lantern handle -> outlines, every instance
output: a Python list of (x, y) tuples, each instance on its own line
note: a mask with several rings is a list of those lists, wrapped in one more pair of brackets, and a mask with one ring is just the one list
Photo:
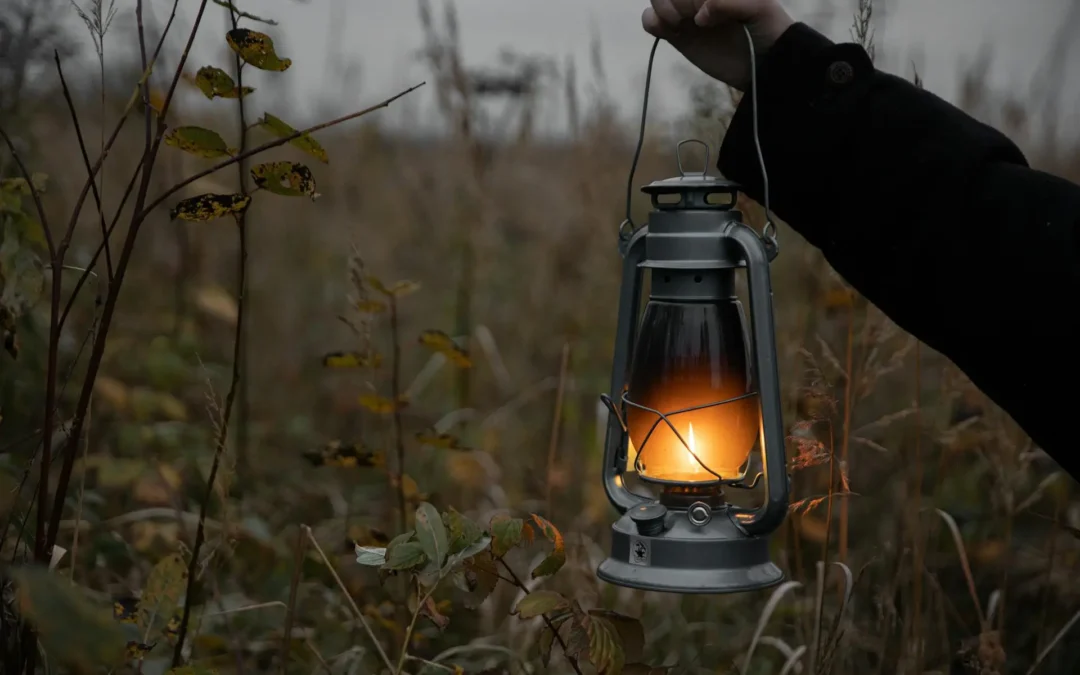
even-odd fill
[(757, 372), (761, 420), (760, 442), (766, 495), (763, 505), (752, 511), (738, 509), (730, 511), (732, 520), (742, 531), (751, 536), (766, 535), (777, 529), (786, 517), (789, 504), (789, 485), (780, 392), (768, 251), (766, 244), (751, 227), (741, 224), (733, 224), (728, 235), (742, 249), (746, 265), (750, 305), (753, 362)]
[(686, 139), (679, 142), (676, 147), (676, 157), (678, 169), (681, 177), (686, 177), (687, 173), (684, 168), (681, 153), (683, 146), (690, 144), (699, 144), (704, 148), (705, 158), (703, 168), (699, 175), (707, 177), (710, 158), (710, 148), (708, 144), (703, 141), (696, 139)]

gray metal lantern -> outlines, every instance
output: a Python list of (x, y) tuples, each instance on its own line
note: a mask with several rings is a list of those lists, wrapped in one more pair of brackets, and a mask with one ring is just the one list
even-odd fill
[[(622, 236), (623, 274), (610, 396), (601, 396), (610, 411), (604, 455), (603, 475), (607, 496), (623, 516), (613, 525), (611, 555), (598, 567), (598, 577), (613, 584), (649, 590), (685, 593), (728, 593), (766, 588), (783, 581), (783, 572), (769, 560), (769, 535), (780, 526), (788, 510), (789, 492), (776, 355), (769, 264), (778, 251), (771, 223), (762, 237), (744, 223), (735, 206), (739, 185), (707, 174), (708, 145), (704, 172), (689, 175), (682, 168), (681, 148), (692, 141), (682, 141), (676, 150), (680, 176), (644, 186), (654, 205), (647, 225)], [(726, 502), (724, 490), (751, 490), (764, 478), (765, 498), (758, 508), (739, 507)], [(738, 269), (746, 270), (750, 300), (750, 331), (734, 288)], [(658, 499), (633, 493), (624, 474), (631, 470), (660, 493)], [(643, 313), (640, 308), (646, 274), (651, 278), (649, 299)], [(760, 471), (754, 470), (754, 446), (760, 448)]]

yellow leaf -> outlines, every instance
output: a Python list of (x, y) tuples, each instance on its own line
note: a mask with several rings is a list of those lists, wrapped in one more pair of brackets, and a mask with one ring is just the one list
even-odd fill
[(158, 410), (167, 419), (171, 421), (186, 421), (188, 417), (186, 406), (183, 402), (173, 395), (166, 392), (158, 392), (156, 397)]
[(171, 211), (169, 216), (173, 219), (178, 218), (189, 221), (204, 222), (230, 214), (241, 213), (247, 209), (251, 200), (250, 196), (239, 194), (217, 194), (209, 193), (181, 200)]
[(216, 158), (236, 155), (237, 149), (230, 148), (217, 132), (197, 126), (181, 126), (170, 130), (164, 139), (166, 144), (192, 154), (206, 158)]
[[(299, 131), (277, 117), (269, 113), (265, 113), (256, 123), (265, 130), (278, 138), (282, 138), (294, 135)], [(311, 155), (324, 163), (328, 163), (328, 156), (326, 150), (310, 135), (305, 134), (291, 140), (290, 144)]]
[(113, 607), (113, 618), (120, 622), (133, 624), (137, 622), (137, 610), (138, 600), (135, 598), (121, 598), (114, 600)]
[(156, 645), (155, 643), (146, 644), (133, 640), (127, 642), (126, 651), (126, 655), (128, 659), (144, 659)]
[(566, 554), (563, 536), (555, 526), (543, 517), (535, 514), (530, 515), (538, 530), (553, 544), (553, 550), (531, 573), (533, 579), (554, 574), (566, 563)]
[(139, 624), (143, 630), (149, 629), (154, 619), (169, 616), (180, 606), (180, 600), (186, 590), (188, 575), (187, 564), (179, 553), (174, 553), (160, 560), (151, 571), (138, 604)]
[(374, 352), (334, 352), (323, 356), (323, 366), (329, 368), (378, 368), (382, 363), (382, 356)]
[(461, 368), (470, 368), (472, 364), (467, 351), (459, 346), (444, 332), (436, 330), (426, 330), (419, 336), (419, 343), (447, 357), (450, 362)]
[(309, 168), (302, 164), (284, 161), (259, 164), (251, 169), (250, 174), (257, 187), (275, 194), (286, 196), (308, 196), (313, 202), (321, 195), (317, 192), (314, 178)]
[(254, 92), (253, 88), (244, 86), (242, 91), (237, 89), (236, 85), (232, 78), (222, 69), (210, 66), (206, 66), (199, 69), (194, 79), (194, 83), (209, 100), (216, 97), (227, 98), (239, 98)]
[(200, 310), (213, 317), (221, 320), (230, 325), (235, 326), (238, 319), (238, 309), (237, 302), (229, 292), (216, 285), (201, 287), (196, 293), (195, 298), (196, 305)]
[(275, 53), (273, 41), (267, 34), (242, 28), (238, 28), (228, 31), (226, 38), (228, 45), (247, 63), (262, 70), (283, 71), (291, 66), (291, 58), (281, 58)]
[(365, 279), (366, 283), (372, 288), (378, 292), (388, 296), (392, 295), (390, 290), (379, 278), (373, 275), (368, 275)]
[(320, 449), (306, 451), (303, 456), (315, 466), (330, 466), (342, 468), (373, 467), (380, 467), (385, 466), (385, 458), (383, 454), (366, 448), (358, 444), (348, 444), (335, 440)]
[(373, 412), (381, 414), (388, 414), (405, 407), (408, 403), (403, 398), (396, 403), (391, 399), (374, 394), (364, 394), (359, 397), (359, 404), (364, 407)]
[(356, 303), (356, 310), (362, 313), (368, 313), (373, 314), (385, 312), (387, 308), (385, 304), (381, 302), (373, 300), (361, 300)]
[(401, 280), (394, 283), (389, 289), (390, 294), (396, 297), (403, 297), (419, 291), (422, 286), (417, 282), (406, 280)]
[(105, 376), (99, 375), (95, 381), (94, 386), (94, 394), (104, 400), (110, 407), (119, 412), (126, 409), (129, 401), (129, 391), (128, 387), (118, 380)]
[(432, 430), (424, 432), (418, 432), (415, 437), (419, 443), (433, 447), (450, 450), (467, 451), (470, 449), (460, 444), (459, 440), (451, 434), (441, 433)]

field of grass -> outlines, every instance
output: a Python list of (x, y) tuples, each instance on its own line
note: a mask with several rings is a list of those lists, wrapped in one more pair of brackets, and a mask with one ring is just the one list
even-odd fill
[[(524, 60), (482, 79), (461, 65), (453, 20), (439, 10), (423, 12), (432, 87), (448, 132), (421, 139), (386, 130), (402, 102), (315, 134), (318, 146), (285, 145), (198, 179), (140, 217), (133, 210), (188, 177), (277, 137), (256, 123), (266, 112), (260, 94), (204, 101), (193, 76), (209, 64), (235, 76), (238, 59), (191, 53), (165, 117), (168, 126), (195, 125), (220, 132), (228, 151), (201, 139), (191, 152), (163, 143), (149, 178), (122, 200), (158, 121), (180, 54), (164, 51), (149, 88), (150, 111), (133, 95), (142, 67), (107, 74), (107, 96), (82, 86), (72, 94), (87, 162), (49, 54), (50, 87), (18, 100), (19, 112), (0, 96), (0, 125), (20, 155), (1, 145), (0, 319), (6, 346), (0, 358), (1, 671), (16, 673), (29, 662), (53, 672), (163, 673), (183, 661), (193, 673), (683, 673), (1028, 673), (1071, 673), (1080, 668), (1080, 637), (1064, 633), (1080, 613), (1080, 502), (1073, 482), (950, 363), (903, 332), (834, 274), (819, 254), (783, 224), (773, 275), (793, 487), (792, 514), (774, 537), (773, 556), (791, 581), (775, 590), (734, 596), (676, 596), (619, 589), (595, 580), (616, 514), (604, 498), (599, 469), (619, 279), (616, 239), (636, 130), (600, 96), (581, 97), (580, 73)], [(1024, 102), (985, 89), (976, 73), (965, 81), (962, 106), (1021, 141), (1033, 165), (1080, 180), (1080, 148), (1029, 140)], [(721, 87), (694, 86), (694, 113), (674, 128), (649, 128), (636, 183), (674, 174), (674, 136), (720, 137), (734, 101)], [(57, 247), (103, 144), (124, 115), (124, 124), (77, 219), (62, 268), (54, 264), (22, 169), (48, 174), (41, 206)], [(318, 201), (256, 190), (248, 170), (270, 160), (305, 164), (317, 182)], [(206, 193), (252, 193), (247, 210), (202, 222), (169, 217), (180, 200)], [(452, 553), (478, 539), (468, 522), (490, 531), (495, 541), (474, 557), (426, 570), (424, 553), (440, 538), (444, 513)], [(573, 130), (563, 141), (538, 138), (533, 114), (541, 96), (563, 102)], [(356, 547), (381, 547), (410, 529), (418, 539), (392, 545), (395, 573), (358, 564)], [(64, 326), (49, 336), (52, 297), (61, 313), (74, 296)], [(118, 209), (108, 252), (84, 275)], [(239, 25), (273, 35), (288, 29), (239, 18)], [(759, 206), (740, 204), (751, 225), (762, 225)], [(58, 401), (44, 434), (45, 400)], [(193, 9), (171, 29), (186, 35)], [(27, 566), (52, 557), (52, 573)], [(647, 203), (636, 200), (635, 219), (643, 222)], [(827, 208), (845, 208), (838, 193)]]

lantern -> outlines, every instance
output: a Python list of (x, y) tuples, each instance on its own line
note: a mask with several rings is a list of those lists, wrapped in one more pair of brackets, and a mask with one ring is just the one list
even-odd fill
[[(769, 536), (782, 523), (788, 509), (789, 493), (776, 356), (769, 265), (778, 252), (773, 235), (759, 236), (735, 208), (739, 185), (707, 174), (709, 147), (700, 141), (682, 141), (676, 150), (680, 176), (645, 185), (653, 207), (648, 224), (622, 237), (623, 273), (610, 395), (601, 396), (610, 413), (602, 469), (607, 496), (623, 516), (613, 525), (611, 555), (598, 568), (598, 577), (610, 583), (647, 590), (687, 593), (729, 593), (769, 587), (783, 581), (783, 572), (769, 560)], [(691, 142), (705, 146), (706, 170), (688, 175), (682, 168), (681, 148)], [(728, 503), (725, 491), (750, 490), (764, 479), (764, 498), (756, 509)], [(749, 331), (735, 289), (736, 271), (745, 270), (749, 292)], [(660, 495), (656, 498), (635, 493), (628, 484), (628, 471)], [(648, 303), (639, 309), (647, 274), (650, 282)]]

